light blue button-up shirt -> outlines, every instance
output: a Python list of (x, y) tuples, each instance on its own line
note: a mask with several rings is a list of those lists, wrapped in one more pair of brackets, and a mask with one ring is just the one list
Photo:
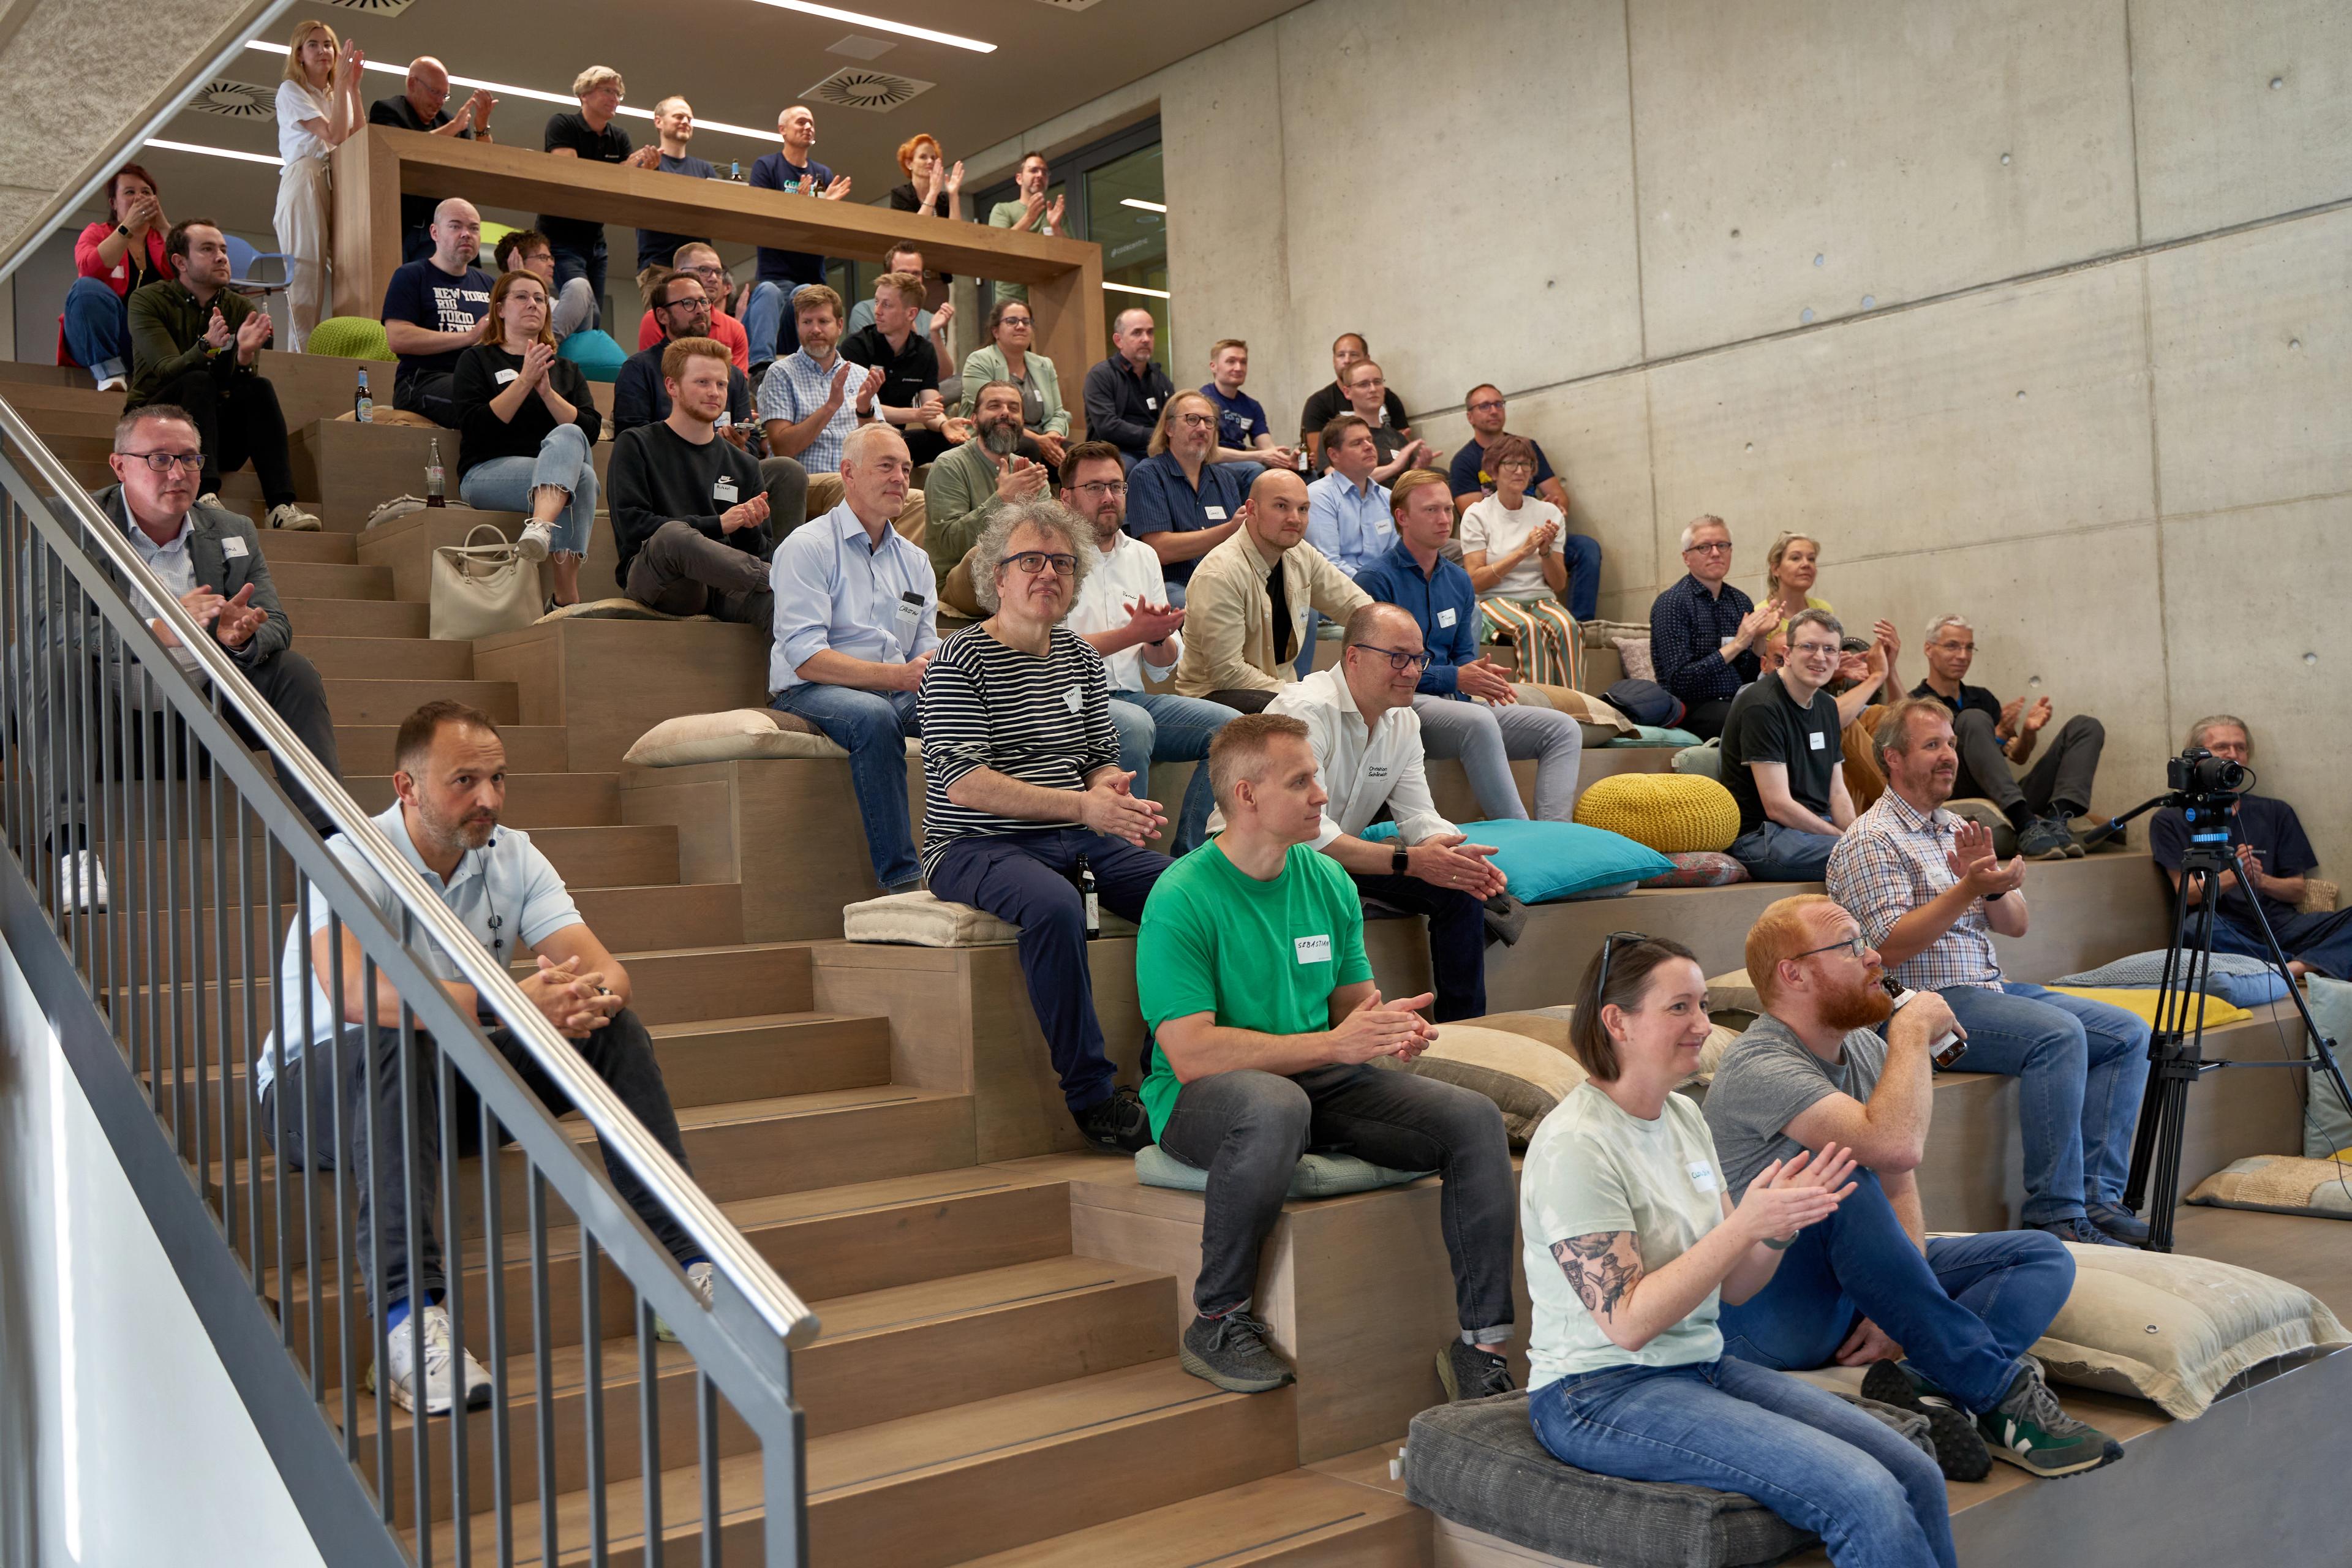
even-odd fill
[[(143, 563), (154, 571), (176, 601), (198, 587), (190, 548), (194, 519), (193, 509), (184, 518), (180, 531), (169, 543), (158, 544), (134, 521), (126, 528), (127, 536)], [(195, 656), (187, 647), (176, 646), (170, 650), (171, 656), (183, 670), (194, 671), (198, 666)], [(162, 606), (150, 605), (150, 616), (159, 619), (163, 614)]]
[(1308, 485), (1311, 515), (1306, 539), (1352, 580), (1360, 570), (1384, 558), (1397, 540), (1387, 488), (1368, 479), (1360, 490), (1335, 468)]
[[(796, 668), (814, 655), (827, 649), (873, 663), (901, 664), (940, 647), (935, 570), (924, 551), (886, 525), (878, 543), (870, 543), (865, 527), (845, 500), (826, 514), (794, 531), (775, 551), (770, 566), (775, 609), (769, 689), (772, 694), (805, 684)], [(898, 605), (911, 593), (921, 601), (910, 640), (901, 643)]]

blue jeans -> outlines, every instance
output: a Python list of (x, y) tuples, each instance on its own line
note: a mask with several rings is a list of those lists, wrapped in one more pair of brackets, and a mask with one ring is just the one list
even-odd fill
[(1220, 703), (1168, 693), (1114, 690), (1109, 712), (1119, 737), (1119, 766), (1134, 773), (1133, 795), (1149, 799), (1150, 766), (1154, 762), (1191, 761), (1197, 763), (1184, 796), (1171, 843), (1171, 854), (1181, 856), (1200, 846), (1213, 802), (1206, 760), (1210, 744), (1223, 726), (1239, 714)]
[(1768, 819), (1735, 839), (1727, 851), (1746, 867), (1753, 879), (1762, 881), (1808, 881), (1821, 879), (1839, 837), (1805, 832)]
[[(2273, 932), (2290, 961), (2299, 961), (2328, 977), (2339, 980), (2352, 979), (2352, 910), (2300, 912), (2286, 919), (2273, 921)], [(2267, 960), (2270, 952), (2262, 942), (2259, 930), (2244, 928), (2225, 915), (2217, 917), (2214, 927), (2214, 952)]]
[(460, 479), (460, 496), (467, 505), (482, 510), (531, 512), (533, 493), (543, 485), (568, 491), (569, 500), (554, 520), (551, 552), (584, 556), (588, 551), (598, 500), (598, 482), (590, 443), (577, 424), (554, 426), (543, 438), (536, 459), (515, 456), (488, 458), (467, 470)]
[(63, 329), (68, 349), (76, 363), (89, 370), (100, 380), (126, 377), (131, 353), (126, 300), (98, 278), (78, 278), (68, 290), (63, 309)]
[(792, 300), (808, 284), (782, 284), (772, 281), (756, 282), (746, 303), (742, 322), (749, 342), (749, 359), (753, 365), (766, 363), (796, 351), (798, 344), (796, 322), (791, 310)]
[(905, 740), (921, 734), (917, 695), (909, 691), (873, 692), (811, 681), (772, 694), (771, 706), (810, 721), (849, 753), (852, 777), (876, 880), (887, 893), (919, 888), (922, 875), (911, 835)]
[(1566, 1377), (1534, 1391), (1529, 1403), (1531, 1424), (1541, 1446), (1563, 1462), (1599, 1474), (1635, 1480), (1696, 1485), (1749, 1496), (1788, 1522), (1820, 1535), (1836, 1568), (1956, 1568), (1945, 1480), (1936, 1462), (1874, 1417), (1835, 1395), (1784, 1373), (1728, 1357), (1668, 1368), (1627, 1364)]
[(2123, 1009), (2023, 984), (2004, 982), (1999, 990), (1966, 984), (1939, 992), (1968, 1035), (1968, 1047), (1960, 1069), (2018, 1077), (2025, 1189), (2022, 1222), (2037, 1226), (2084, 1215), (2085, 1201), (2120, 1203), (2146, 1076), (2150, 1032), (2148, 1025)]
[(1802, 1229), (1766, 1288), (1743, 1304), (1720, 1308), (1726, 1353), (1787, 1372), (1828, 1366), (1858, 1321), (1867, 1318), (1905, 1347), (1908, 1363), (1976, 1414), (1995, 1408), (2016, 1376), (2019, 1358), (2042, 1334), (2066, 1301), (2076, 1270), (2063, 1242), (2049, 1233), (2026, 1229), (1929, 1240), (1924, 1256), (1906, 1232), (1873, 1172), (1855, 1170), (1856, 1191), (1826, 1220)]
[(595, 311), (586, 325), (601, 326), (601, 307), (607, 279), (607, 248), (601, 226), (592, 247), (583, 247), (551, 240), (551, 252), (555, 272), (555, 291), (560, 295), (573, 279), (585, 279), (595, 304)]
[(1580, 767), (1581, 731), (1571, 715), (1520, 704), (1489, 705), (1421, 693), (1413, 699), (1413, 710), (1421, 721), (1424, 749), (1430, 758), (1460, 760), (1484, 820), (1525, 820), (1528, 815), (1510, 770), (1512, 759), (1537, 759), (1535, 816), (1540, 821), (1571, 821)]
[(1166, 581), (1163, 584), (1168, 602), (1172, 607), (1181, 608), (1185, 607), (1185, 595), (1189, 582)]
[(1580, 624), (1598, 618), (1598, 581), (1602, 552), (1598, 542), (1588, 536), (1565, 532), (1560, 538), (1560, 547), (1568, 568), (1569, 588), (1566, 596), (1570, 613)]

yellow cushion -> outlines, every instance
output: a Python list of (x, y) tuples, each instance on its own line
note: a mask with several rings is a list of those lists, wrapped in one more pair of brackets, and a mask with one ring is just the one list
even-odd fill
[(1733, 796), (1719, 782), (1698, 775), (1661, 773), (1614, 774), (1588, 786), (1575, 807), (1575, 822), (1622, 835), (1663, 854), (1722, 851), (1727, 848), (1738, 833), (1738, 809)]
[[(2053, 985), (2053, 991), (2116, 1006), (2130, 1012), (2153, 1026), (2158, 1000), (2163, 993), (2152, 988), (2102, 988)], [(2252, 1018), (2251, 1011), (2211, 996), (2202, 997), (2202, 1024), (2207, 1029)]]

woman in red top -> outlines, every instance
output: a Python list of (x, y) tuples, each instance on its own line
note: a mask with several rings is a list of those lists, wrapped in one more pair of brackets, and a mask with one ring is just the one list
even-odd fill
[(169, 280), (173, 275), (163, 257), (170, 219), (163, 214), (154, 179), (140, 164), (123, 164), (106, 187), (110, 216), (85, 227), (74, 247), (79, 277), (68, 291), (60, 321), (59, 363), (86, 366), (96, 376), (100, 390), (121, 390), (127, 385), (130, 349), (126, 300), (131, 290), (147, 283)]

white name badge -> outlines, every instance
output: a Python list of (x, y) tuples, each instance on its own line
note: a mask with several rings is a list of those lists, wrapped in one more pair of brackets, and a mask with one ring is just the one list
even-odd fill
[(1084, 702), (1083, 695), (1079, 687), (1073, 685), (1066, 690), (1063, 700), (1070, 712), (1075, 715), (1081, 711)]
[(1437, 615), (1436, 623), (1441, 628), (1449, 628), (1454, 626), (1457, 620), (1457, 611), (1451, 607), (1441, 610)]
[(731, 506), (738, 500), (737, 488), (731, 477), (722, 476), (714, 482), (713, 499), (721, 503)]
[(1823, 750), (1825, 745), (1825, 737), (1821, 731), (1809, 732), (1808, 741), (1810, 749), (1816, 752)]
[(1145, 398), (1145, 405), (1148, 410), (1156, 410), (1158, 406), (1158, 401), (1156, 396)]
[(1686, 1169), (1696, 1189), (1703, 1193), (1715, 1193), (1717, 1189), (1717, 1179), (1712, 1166), (1705, 1161), (1695, 1161), (1687, 1163)]
[(221, 542), (224, 557), (230, 559), (243, 558), (248, 554), (248, 549), (247, 542), (243, 538), (232, 535), (222, 537)]
[(1227, 520), (1227, 509), (1220, 505), (1210, 505), (1202, 507), (1203, 516), (1211, 521), (1221, 522)]
[(908, 657), (916, 640), (923, 607), (921, 603), (902, 595), (895, 605), (895, 636), (902, 658)]
[(518, 380), (519, 371), (513, 368), (506, 368), (497, 372), (494, 376), (494, 380), (498, 384), (504, 385)]
[(1332, 957), (1331, 937), (1326, 934), (1296, 938), (1294, 942), (1297, 963), (1307, 964), (1330, 962)]

